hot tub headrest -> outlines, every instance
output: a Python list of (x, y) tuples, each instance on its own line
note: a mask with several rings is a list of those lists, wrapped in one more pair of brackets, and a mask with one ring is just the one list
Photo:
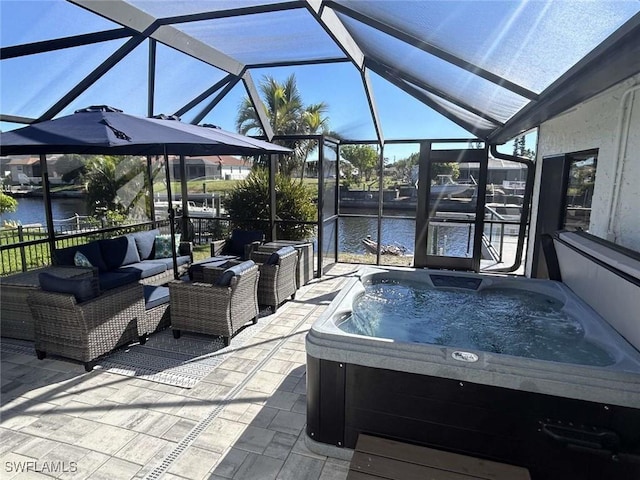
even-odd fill
[(560, 231), (553, 238), (563, 283), (584, 301), (638, 350), (640, 350), (640, 295), (640, 255), (634, 252), (583, 232), (572, 232)]
[(617, 245), (584, 232), (578, 231), (559, 231), (554, 236), (554, 241), (563, 243), (584, 256), (601, 263), (622, 274), (627, 275), (640, 283), (640, 254), (629, 249)]

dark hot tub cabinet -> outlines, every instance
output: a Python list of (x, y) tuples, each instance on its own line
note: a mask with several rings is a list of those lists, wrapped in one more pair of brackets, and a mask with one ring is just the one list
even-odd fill
[[(311, 450), (338, 457), (354, 448), (359, 434), (363, 433), (526, 467), (534, 480), (640, 479), (640, 259), (610, 247), (587, 235), (563, 232), (556, 236), (555, 244), (564, 282), (479, 275), (466, 273), (390, 268), (365, 268), (351, 280), (312, 327), (306, 338), (307, 360), (307, 444)], [(382, 279), (425, 283), (433, 287), (431, 275), (441, 280), (443, 275), (459, 279), (452, 283), (481, 289), (490, 284), (539, 292), (562, 300), (568, 313), (581, 322), (587, 340), (606, 350), (613, 360), (610, 366), (591, 366), (555, 362), (439, 345), (397, 342), (387, 339), (346, 333), (337, 326), (350, 314), (354, 300), (363, 293), (365, 283)], [(599, 289), (610, 289), (616, 297), (604, 299)]]

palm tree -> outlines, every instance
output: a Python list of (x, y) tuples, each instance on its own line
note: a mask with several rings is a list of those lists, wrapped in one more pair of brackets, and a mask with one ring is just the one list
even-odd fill
[[(304, 106), (296, 82), (295, 75), (291, 74), (282, 84), (270, 76), (263, 77), (260, 86), (263, 107), (275, 135), (310, 135), (324, 133), (328, 127), (328, 118), (324, 115), (329, 107), (323, 102)], [(280, 168), (284, 174), (289, 175), (297, 168), (302, 167), (308, 155), (315, 147), (315, 142), (307, 140), (289, 140), (280, 142), (295, 152), (281, 159)], [(243, 134), (264, 134), (253, 104), (249, 98), (245, 97), (241, 103), (236, 121), (236, 130)]]
[[(304, 111), (300, 94), (296, 82), (295, 75), (290, 75), (282, 85), (271, 76), (265, 76), (260, 83), (260, 89), (264, 108), (275, 135), (295, 134), (300, 132), (299, 121)], [(245, 135), (251, 133), (264, 134), (253, 104), (249, 98), (245, 97), (242, 101), (236, 121), (236, 127), (239, 132)]]
[(145, 164), (140, 158), (125, 156), (96, 156), (90, 158), (86, 166), (86, 172), (84, 176), (87, 186), (87, 201), (90, 212), (98, 217), (104, 209), (111, 214), (117, 214), (126, 216), (133, 215), (137, 218), (143, 218), (146, 214), (145, 201), (146, 187)]

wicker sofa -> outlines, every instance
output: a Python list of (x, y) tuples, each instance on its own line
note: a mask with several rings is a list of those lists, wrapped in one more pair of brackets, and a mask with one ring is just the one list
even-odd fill
[[(139, 283), (146, 285), (160, 285), (174, 279), (172, 256), (158, 256), (157, 239), (161, 235), (158, 229), (108, 239), (95, 241), (86, 244), (55, 250), (54, 255), (55, 265), (2, 278), (0, 285), (0, 336), (33, 341), (35, 337), (34, 330), (34, 318), (29, 307), (27, 299), (32, 292), (41, 288), (39, 277), (40, 273), (51, 273), (63, 279), (74, 278), (78, 280), (97, 275), (99, 290), (103, 292), (129, 285), (134, 287)], [(185, 274), (191, 261), (191, 243), (180, 241), (179, 246), (181, 254), (177, 259), (179, 275)], [(82, 253), (89, 265), (76, 265), (76, 252)], [(158, 325), (167, 325), (168, 314), (163, 313), (158, 321)], [(149, 327), (147, 333), (157, 330)], [(140, 293), (140, 299), (145, 298)]]
[(0, 334), (5, 337), (34, 341), (34, 320), (28, 305), (28, 298), (31, 293), (40, 289), (39, 273), (51, 273), (62, 279), (73, 278), (79, 279), (94, 277), (94, 268), (70, 266), (51, 266), (3, 277), (0, 282)]
[[(89, 243), (56, 250), (54, 254), (55, 264), (65, 266), (78, 265), (77, 252), (83, 255), (90, 265), (98, 269), (100, 290), (107, 290), (138, 281), (148, 285), (159, 285), (165, 283), (174, 278), (173, 261), (170, 250), (160, 254), (159, 242), (165, 243), (170, 240), (169, 235), (161, 235), (159, 228), (112, 238), (94, 241)], [(178, 274), (185, 273), (192, 258), (191, 251), (191, 244), (187, 242), (179, 242), (179, 254), (177, 258)]]
[[(86, 370), (91, 371), (97, 358), (122, 345), (138, 341), (143, 332), (138, 331), (145, 316), (143, 285), (137, 282), (106, 291), (91, 298), (78, 298), (76, 294), (37, 290), (32, 291), (28, 298), (29, 307), (34, 319), (35, 347), (38, 358), (43, 359), (48, 354), (58, 355), (83, 362)], [(97, 277), (82, 280), (88, 289), (98, 292)], [(58, 278), (57, 283), (63, 283), (62, 279)], [(41, 284), (44, 278), (41, 273)], [(74, 278), (73, 283), (80, 281)]]
[(251, 321), (256, 324), (259, 314), (257, 295), (259, 270), (252, 260), (243, 262), (231, 262), (227, 265), (204, 269), (204, 282), (193, 282), (173, 281), (169, 283), (171, 310), (171, 321), (174, 337), (179, 339), (182, 330), (192, 332), (223, 337), (225, 345), (229, 345), (231, 337), (244, 325)]

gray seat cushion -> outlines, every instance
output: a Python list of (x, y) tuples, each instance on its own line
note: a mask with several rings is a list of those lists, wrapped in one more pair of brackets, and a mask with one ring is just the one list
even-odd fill
[(104, 272), (99, 274), (99, 284), (101, 290), (107, 290), (137, 282), (141, 278), (140, 271), (123, 271), (115, 270), (117, 271)]
[(244, 256), (244, 249), (245, 245), (250, 244), (256, 241), (263, 241), (264, 237), (264, 233), (261, 231), (239, 230), (237, 229), (232, 231), (229, 243), (229, 253), (242, 257)]
[(235, 260), (239, 258), (231, 255), (221, 255), (223, 256), (211, 257), (195, 262), (191, 264), (188, 271), (189, 279), (193, 281), (194, 275), (200, 272), (206, 267), (217, 267), (221, 266), (226, 263), (230, 260)]
[(68, 265), (72, 266), (75, 265), (74, 258), (76, 252), (79, 251), (89, 260), (93, 267), (97, 267), (100, 272), (107, 271), (108, 269), (104, 261), (98, 241), (94, 241), (86, 244), (69, 247), (61, 249), (56, 249), (54, 254), (57, 265)]
[(285, 246), (274, 252), (270, 256), (264, 264), (271, 265), (277, 265), (281, 257), (292, 252), (295, 252), (295, 248), (291, 246)]
[(101, 253), (108, 270), (113, 270), (128, 264), (140, 262), (140, 259), (136, 245), (135, 240), (132, 236), (124, 236), (101, 240), (99, 242)]
[(161, 286), (154, 286), (144, 285), (145, 310), (148, 310), (169, 302), (170, 298), (169, 288)]
[(116, 270), (116, 272), (130, 272), (135, 271), (139, 272), (141, 279), (147, 278), (154, 275), (161, 274), (167, 270), (167, 266), (163, 263), (159, 262), (144, 261), (122, 267)]
[[(142, 263), (158, 263), (164, 265), (166, 269), (173, 269), (173, 260), (170, 256), (169, 258), (159, 258), (148, 260)], [(188, 264), (190, 260), (190, 256), (178, 256), (177, 259), (177, 265), (179, 266), (183, 265)]]

